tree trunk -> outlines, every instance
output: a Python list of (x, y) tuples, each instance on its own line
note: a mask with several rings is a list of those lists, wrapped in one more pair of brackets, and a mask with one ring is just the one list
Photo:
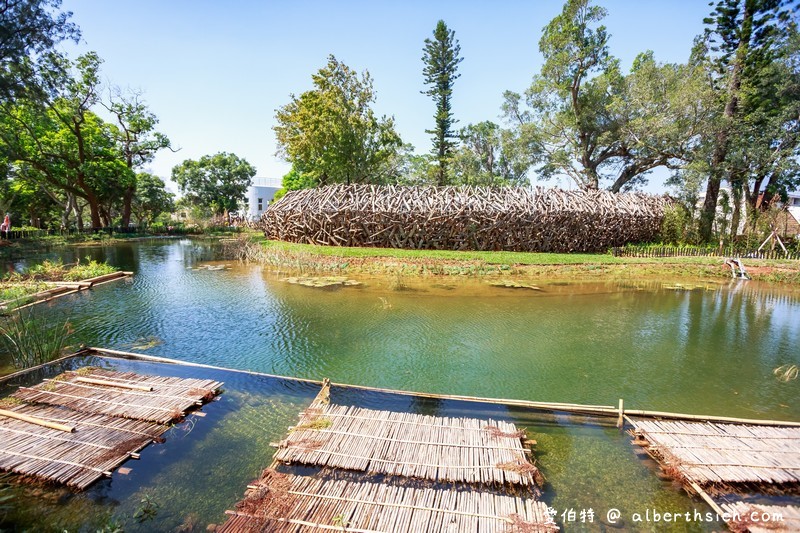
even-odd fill
[(711, 241), (719, 191), (724, 172), (723, 165), (727, 157), (730, 126), (738, 110), (739, 97), (745, 60), (748, 53), (752, 30), (752, 7), (749, 1), (744, 1), (743, 16), (740, 37), (731, 75), (728, 93), (728, 99), (724, 110), (722, 127), (717, 135), (716, 142), (711, 162), (711, 171), (707, 184), (706, 194), (700, 219), (699, 232), (702, 239), (707, 242)]
[(123, 196), (123, 207), (121, 215), (121, 225), (124, 229), (128, 227), (130, 222), (132, 211), (132, 203), (133, 197), (135, 193), (135, 186), (130, 186), (125, 189)]
[(730, 235), (732, 243), (737, 238), (740, 221), (742, 201), (742, 190), (741, 186), (733, 186), (732, 191), (733, 209), (731, 221)]

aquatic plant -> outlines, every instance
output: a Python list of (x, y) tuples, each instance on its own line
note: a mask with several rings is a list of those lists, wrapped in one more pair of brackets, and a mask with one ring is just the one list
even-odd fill
[(67, 351), (68, 343), (73, 331), (68, 319), (61, 320), (47, 319), (39, 315), (31, 308), (2, 318), (0, 322), (0, 349), (10, 357), (11, 361), (16, 368), (22, 369), (46, 363), (60, 357)]
[(106, 263), (101, 263), (91, 260), (84, 264), (79, 262), (67, 272), (64, 274), (63, 279), (67, 281), (77, 281), (96, 277), (117, 272), (119, 269)]
[(61, 260), (52, 261), (46, 259), (41, 263), (30, 267), (25, 272), (31, 279), (48, 280), (62, 280), (67, 271), (67, 269)]
[(779, 381), (786, 382), (797, 379), (800, 374), (800, 368), (795, 364), (786, 364), (778, 367), (773, 370), (773, 374), (776, 376)]

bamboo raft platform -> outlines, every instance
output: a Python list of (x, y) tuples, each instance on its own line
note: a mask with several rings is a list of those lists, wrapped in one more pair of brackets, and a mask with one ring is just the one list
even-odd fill
[(724, 503), (720, 505), (721, 510), (726, 513), (727, 523), (732, 531), (748, 531), (752, 533), (772, 533), (800, 531), (800, 506), (754, 504), (738, 501), (731, 503)]
[(681, 481), (685, 484), (733, 492), (740, 490), (795, 490), (800, 487), (800, 428), (792, 427), (755, 426), (741, 424), (652, 420), (633, 420), (635, 443), (645, 447), (647, 451), (669, 475)]
[(316, 531), (346, 531), (354, 533), (427, 531), (432, 532), (468, 531), (477, 533), (511, 531), (550, 532), (558, 529), (549, 517), (546, 504), (524, 497), (470, 490), (464, 487), (416, 487), (401, 483), (363, 479), (338, 479), (329, 475), (318, 477), (289, 475), (266, 469), (234, 511), (226, 511), (230, 519), (216, 531), (227, 533), (245, 531), (295, 532)]
[(138, 458), (138, 452), (153, 441), (161, 441), (161, 435), (169, 429), (168, 423), (184, 417), (185, 411), (213, 398), (223, 384), (216, 381), (155, 376), (85, 367), (77, 371), (64, 373), (54, 379), (47, 379), (34, 387), (20, 387), (17, 392), (0, 402), (0, 469), (64, 484), (82, 490), (104, 476), (111, 476), (112, 470), (130, 458)]
[(522, 442), (525, 433), (508, 422), (485, 421), (471, 418), (439, 417), (368, 409), (328, 404), (322, 407), (311, 407), (303, 412), (299, 423), (279, 446), (274, 460), (281, 462), (333, 467), (364, 472), (424, 479), (439, 482), (456, 482), (498, 484), (506, 483), (533, 486), (539, 474), (535, 466), (529, 463)]
[(21, 387), (11, 397), (27, 402), (62, 406), (78, 411), (149, 421), (166, 424), (182, 418), (187, 410), (213, 398), (223, 383), (211, 380), (190, 379), (144, 375), (128, 372), (117, 372), (93, 368), (89, 373), (81, 372), (67, 372), (58, 379), (48, 380), (33, 387)]
[[(537, 532), (556, 531), (558, 527), (547, 513), (547, 505), (537, 500), (540, 493), (535, 485), (542, 480), (537, 468), (529, 462), (522, 442), (523, 434), (513, 424), (465, 418), (436, 417), (330, 404), (330, 381), (324, 380), (320, 392), (300, 417), (300, 422), (280, 445), (272, 464), (249, 489), (245, 496), (218, 531), (231, 532), (248, 531), (309, 531), (342, 530), (365, 533), (377, 532), (456, 531), (490, 532), (513, 531)], [(275, 470), (282, 463), (318, 467), (317, 475), (295, 475)]]
[[(164, 433), (169, 427), (150, 422), (79, 412), (56, 407), (26, 405), (28, 404), (4, 407), (10, 414), (0, 414), (0, 469), (24, 475), (36, 476), (82, 490), (102, 477), (111, 475), (111, 471), (130, 458), (138, 457), (137, 452)], [(10, 417), (11, 413), (46, 421), (56, 427), (62, 425), (74, 430), (70, 432)]]

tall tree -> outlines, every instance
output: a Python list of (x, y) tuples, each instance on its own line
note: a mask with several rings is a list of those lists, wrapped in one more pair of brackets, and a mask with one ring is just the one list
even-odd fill
[[(116, 138), (128, 169), (132, 172), (153, 160), (159, 150), (171, 147), (168, 137), (162, 133), (155, 131), (158, 120), (142, 100), (140, 92), (131, 92), (124, 94), (121, 90), (117, 89), (111, 92), (110, 102), (103, 104), (106, 108), (115, 118), (117, 123)], [(138, 186), (136, 181), (131, 180), (124, 189), (122, 196), (121, 225), (126, 228), (130, 221), (132, 210), (132, 202)]]
[(132, 209), (140, 225), (150, 225), (160, 214), (172, 211), (174, 207), (174, 194), (170, 192), (166, 189), (165, 182), (160, 178), (149, 173), (140, 173), (136, 175), (135, 193), (132, 203)]
[(789, 4), (795, 3), (779, 0), (719, 0), (710, 17), (706, 18), (705, 46), (712, 68), (713, 82), (719, 96), (720, 118), (708, 143), (712, 148), (709, 164), (709, 175), (699, 227), (700, 236), (705, 240), (711, 240), (721, 182), (726, 179), (736, 184), (737, 179), (730, 165), (730, 154), (735, 135), (735, 130), (745, 111), (743, 104), (744, 89), (757, 83), (766, 68), (780, 57), (782, 45), (786, 38), (786, 30), (792, 27)]
[(540, 164), (539, 173), (543, 179), (565, 175), (583, 189), (591, 190), (606, 186), (613, 192), (629, 189), (643, 182), (650, 171), (659, 166), (675, 167), (681, 164), (693, 142), (702, 123), (704, 98), (695, 79), (699, 71), (691, 65), (658, 64), (649, 52), (638, 56), (629, 75), (620, 72), (619, 62), (609, 53), (609, 35), (601, 22), (608, 12), (603, 8), (591, 5), (590, 0), (567, 0), (561, 13), (545, 27), (539, 46), (545, 60), (541, 70), (524, 96), (509, 91), (505, 93), (504, 115), (516, 132), (521, 148)]
[(44, 56), (58, 43), (66, 39), (78, 40), (80, 33), (76, 25), (68, 21), (72, 12), (58, 12), (62, 0), (7, 0), (0, 3), (0, 99), (9, 99), (31, 84), (31, 76), (35, 69), (30, 68), (32, 56)]
[(291, 163), (297, 171), (321, 184), (336, 183), (381, 183), (391, 168), (390, 163), (402, 143), (394, 127), (394, 118), (377, 117), (370, 106), (375, 100), (372, 78), (366, 71), (361, 76), (330, 54), (326, 66), (312, 76), (314, 88), (298, 96), (291, 95), (291, 102), (276, 111), (277, 125), (273, 127), (278, 141), (278, 154)]
[(525, 153), (519, 150), (512, 133), (489, 121), (484, 121), (461, 129), (459, 133), (461, 143), (452, 160), (452, 169), (455, 183), (462, 184), (498, 186), (507, 185), (523, 185), (528, 183), (527, 174), (531, 162)]
[(453, 117), (451, 100), (454, 82), (461, 75), (457, 73), (458, 65), (464, 59), (459, 56), (461, 48), (453, 30), (449, 29), (443, 20), (439, 20), (433, 32), (433, 39), (425, 39), (422, 60), (424, 64), (423, 71), (424, 84), (430, 87), (422, 93), (432, 97), (436, 105), (435, 122), (435, 129), (425, 131), (433, 135), (433, 143), (432, 152), (438, 163), (437, 180), (439, 185), (445, 185), (447, 178), (449, 161), (455, 146), (454, 140), (456, 135), (452, 128), (456, 122)]
[[(52, 77), (43, 75), (41, 85), (52, 98), (43, 103), (39, 101), (0, 102), (0, 133), (11, 156), (26, 176), (55, 189), (85, 200), (89, 209), (92, 227), (97, 228), (112, 224), (111, 207), (134, 176), (124, 163), (115, 140), (115, 129), (90, 110), (99, 102), (99, 67), (101, 60), (93, 51), (77, 58), (74, 63), (58, 55), (50, 55), (49, 60), (54, 64), (45, 72), (58, 74)], [(64, 78), (59, 74), (66, 72), (70, 74)]]
[(239, 203), (246, 199), (246, 191), (252, 183), (252, 179), (257, 170), (245, 160), (231, 153), (221, 152), (216, 154), (203, 156), (198, 161), (186, 160), (172, 169), (172, 179), (195, 205), (211, 208), (214, 214), (222, 214), (229, 220), (229, 212), (236, 209)]

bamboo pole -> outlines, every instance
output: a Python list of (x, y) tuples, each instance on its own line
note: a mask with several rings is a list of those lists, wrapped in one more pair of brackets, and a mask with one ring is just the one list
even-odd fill
[(135, 385), (92, 378), (77, 376), (74, 381), (91, 384), (121, 388), (149, 392), (153, 391), (153, 387)]
[(12, 418), (48, 428), (71, 433), (75, 431), (74, 426), (69, 426), (62, 424), (51, 422), (35, 417), (4, 409), (0, 409), (0, 416), (4, 416), (8, 418)]
[[(620, 413), (617, 406), (600, 406), (547, 402), (537, 402), (525, 400), (491, 398), (418, 392), (354, 385), (331, 383), (331, 385), (341, 388), (379, 392), (398, 395), (445, 400), (454, 400), (522, 407), (550, 411), (559, 411), (610, 417), (616, 417)], [(181, 361), (174, 359), (101, 348), (91, 347), (61, 359), (65, 360), (75, 356), (88, 354), (93, 352), (121, 357), (125, 359), (134, 359), (216, 370), (223, 370), (236, 373), (274, 378), (318, 385), (322, 385), (322, 381), (303, 378), (297, 378), (237, 369), (232, 369), (211, 365)], [(625, 409), (625, 415), (655, 418), (666, 418), (760, 425), (769, 425), (791, 427), (800, 427), (800, 422), (729, 417), (713, 415), (699, 415), (658, 411)], [(26, 372), (22, 371), (11, 375), (18, 376)], [(0, 378), (1, 383), (11, 376)]]

